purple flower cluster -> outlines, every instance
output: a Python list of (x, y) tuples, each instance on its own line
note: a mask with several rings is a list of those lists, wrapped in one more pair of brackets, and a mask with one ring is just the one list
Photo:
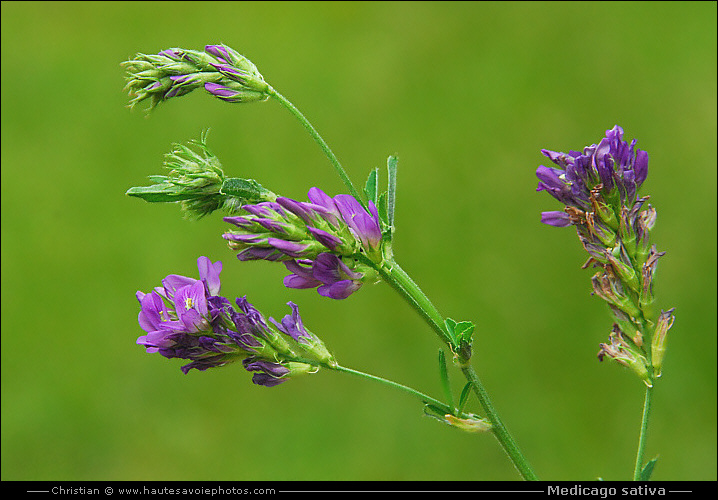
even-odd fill
[(280, 323), (270, 317), (270, 322), (277, 326), (278, 332), (271, 328), (262, 314), (247, 301), (246, 297), (236, 299), (237, 310), (230, 304), (229, 300), (219, 295), (221, 262), (212, 263), (207, 257), (199, 257), (198, 262), (200, 280), (178, 275), (169, 275), (150, 293), (136, 292), (141, 308), (138, 318), (140, 326), (147, 333), (137, 338), (137, 343), (145, 346), (148, 353), (158, 353), (167, 358), (182, 358), (191, 362), (181, 367), (184, 374), (193, 368), (201, 371), (240, 360), (247, 371), (255, 372), (252, 379), (256, 385), (273, 386), (288, 380), (292, 376), (316, 370), (314, 366), (294, 361), (296, 349), (321, 363), (333, 363), (333, 359), (319, 339), (304, 327), (296, 305), (289, 302), (293, 314), (285, 316)]
[(546, 191), (568, 208), (563, 212), (554, 211), (542, 213), (542, 222), (557, 227), (565, 227), (580, 221), (580, 213), (590, 211), (596, 204), (596, 200), (599, 196), (612, 207), (619, 210), (621, 205), (631, 207), (636, 201), (636, 193), (647, 177), (648, 167), (648, 155), (644, 150), (635, 149), (636, 139), (629, 144), (622, 140), (624, 130), (618, 124), (606, 132), (606, 137), (601, 140), (599, 144), (586, 147), (582, 153), (571, 150), (568, 154), (547, 150), (541, 150), (557, 167), (538, 166), (536, 174), (539, 179), (537, 191)]
[(198, 88), (202, 87), (212, 95), (227, 102), (247, 102), (267, 99), (269, 87), (253, 63), (229, 47), (222, 45), (207, 45), (204, 52), (177, 48), (167, 49), (155, 54), (139, 54), (133, 59), (122, 64), (127, 70), (127, 89), (132, 98), (130, 107), (146, 99), (150, 100), (150, 110), (160, 102), (187, 94)]
[(227, 217), (223, 219), (238, 228), (223, 235), (232, 249), (239, 250), (238, 256), (240, 260), (257, 260), (282, 261), (292, 274), (284, 279), (285, 286), (292, 288), (317, 288), (321, 295), (336, 299), (343, 299), (360, 288), (364, 281), (373, 277), (372, 269), (356, 261), (354, 255), (361, 253), (377, 264), (382, 260), (382, 233), (376, 206), (370, 200), (368, 212), (353, 196), (340, 194), (332, 198), (315, 186), (308, 191), (308, 202), (302, 202), (279, 196), (275, 202), (265, 202), (241, 207), (250, 215)]

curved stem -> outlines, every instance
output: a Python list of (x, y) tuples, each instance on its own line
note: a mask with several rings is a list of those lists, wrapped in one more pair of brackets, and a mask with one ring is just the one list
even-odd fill
[(642, 467), (647, 435), (648, 424), (651, 408), (652, 401), (653, 387), (647, 387), (646, 390), (641, 426), (639, 437), (639, 441), (634, 472), (634, 481), (641, 480)]
[(363, 200), (351, 181), (343, 168), (331, 149), (321, 136), (301, 112), (286, 98), (270, 86), (267, 92), (293, 114), (302, 124), (309, 133), (314, 139), (332, 164), (341, 179), (350, 191), (350, 194), (363, 204)]
[[(409, 276), (392, 258), (380, 266), (373, 265), (385, 281), (398, 291), (427, 322), (437, 334), (441, 340), (451, 347), (451, 339), (447, 331), (443, 317), (429, 299)], [(534, 480), (538, 479), (500, 418), (491, 401), (486, 390), (471, 365), (462, 367), (462, 371), (470, 383), (492, 426), (492, 431), (518, 471), (525, 480)]]

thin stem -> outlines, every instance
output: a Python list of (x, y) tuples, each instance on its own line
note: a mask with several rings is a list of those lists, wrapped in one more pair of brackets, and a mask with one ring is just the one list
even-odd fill
[(342, 366), (341, 365), (331, 366), (326, 365), (326, 368), (360, 377), (378, 382), (386, 386), (398, 389), (420, 399), (424, 403), (429, 403), (441, 409), (446, 413), (453, 413), (454, 410), (447, 405), (423, 393), (412, 388), (387, 379)]
[[(339, 365), (335, 363), (320, 362), (313, 359), (301, 357), (288, 357), (289, 360), (344, 373), (352, 375), (377, 382), (385, 386), (394, 388), (406, 393), (419, 399), (426, 404), (430, 404), (440, 409), (446, 413), (454, 413), (455, 409), (448, 405), (411, 387), (377, 376)], [(470, 416), (462, 411), (458, 416), (462, 418)]]
[(641, 426), (639, 437), (639, 441), (634, 472), (634, 481), (637, 481), (641, 479), (641, 475), (646, 442), (647, 436), (648, 422), (650, 414), (652, 401), (653, 387), (647, 387), (646, 390)]
[[(429, 299), (403, 269), (394, 260), (390, 260), (381, 266), (374, 266), (385, 281), (398, 291), (427, 322), (437, 334), (442, 341), (451, 347), (451, 339), (446, 329), (444, 319)], [(462, 367), (462, 371), (472, 387), (486, 413), (486, 417), (492, 423), (492, 431), (518, 471), (525, 480), (534, 480), (538, 479), (500, 418), (491, 401), (486, 390), (472, 367), (469, 365)]]
[(351, 195), (363, 203), (362, 198), (354, 186), (337, 158), (331, 149), (321, 136), (303, 114), (286, 98), (270, 86), (267, 92), (293, 114), (302, 124), (309, 133), (314, 139), (332, 164), (341, 179), (349, 190)]

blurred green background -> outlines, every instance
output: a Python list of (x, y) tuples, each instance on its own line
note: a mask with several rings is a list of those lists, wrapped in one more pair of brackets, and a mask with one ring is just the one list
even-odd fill
[[(653, 241), (668, 254), (660, 262), (656, 288), (660, 308), (677, 307), (664, 372), (656, 390), (646, 456), (660, 455), (654, 480), (716, 480), (716, 2), (568, 3), (426, 3), (2, 2), (2, 480), (513, 480), (518, 476), (491, 435), (467, 435), (424, 416), (415, 399), (342, 374), (323, 372), (270, 389), (254, 386), (241, 366), (182, 375), (179, 361), (148, 355), (135, 342), (138, 335), (136, 289), (148, 291), (170, 272), (196, 277), (199, 254), (224, 261), (223, 293), (231, 297), (245, 295), (267, 315), (286, 315), (288, 299), (299, 303), (305, 323), (323, 338), (342, 364), (397, 380), (440, 398), (436, 337), (386, 284), (368, 286), (344, 302), (281, 286), (285, 267), (263, 262), (239, 263), (219, 235), (227, 228), (219, 216), (188, 223), (175, 205), (150, 205), (123, 193), (161, 170), (162, 154), (210, 127), (209, 144), (229, 175), (255, 178), (278, 194), (301, 199), (316, 184), (332, 195), (344, 190), (325, 157), (295, 119), (275, 102), (232, 106), (199, 92), (163, 104), (147, 118), (141, 109), (129, 112), (120, 62), (139, 52), (152, 53), (171, 47), (201, 49), (207, 43), (226, 43), (252, 59), (270, 83), (302, 109), (332, 147), (356, 184), (394, 152), (400, 156), (395, 251), (398, 259), (446, 316), (477, 322), (474, 364), (510, 430), (542, 480), (630, 479), (644, 394), (642, 383), (623, 368), (596, 360), (599, 342), (605, 341), (612, 323), (604, 303), (590, 295), (590, 271), (579, 268), (586, 258), (573, 232), (539, 224), (539, 212), (560, 207), (549, 195), (536, 193), (535, 168), (546, 161), (539, 149), (574, 150), (598, 141), (616, 123), (650, 155), (650, 173), (642, 191), (659, 210)], [(451, 371), (458, 392), (463, 377)]]

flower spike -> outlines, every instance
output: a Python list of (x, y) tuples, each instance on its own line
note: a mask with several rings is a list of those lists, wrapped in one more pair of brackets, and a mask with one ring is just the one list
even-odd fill
[(540, 165), (535, 172), (539, 180), (537, 191), (546, 191), (565, 206), (563, 211), (549, 211), (541, 213), (541, 222), (556, 227), (576, 226), (579, 239), (590, 257), (584, 268), (592, 264), (602, 269), (592, 277), (593, 292), (608, 303), (616, 322), (608, 342), (600, 345), (599, 360), (607, 356), (630, 368), (650, 386), (654, 378), (660, 375), (664, 349), (665, 334), (672, 323), (672, 309), (659, 317), (654, 309), (653, 282), (658, 259), (665, 254), (650, 243), (650, 232), (656, 220), (656, 210), (646, 203), (648, 196), (638, 197), (638, 192), (648, 175), (648, 153), (636, 148), (636, 139), (629, 143), (623, 140), (623, 129), (617, 125), (610, 129), (599, 143), (584, 148), (583, 152), (571, 151), (564, 153), (543, 149), (542, 153), (555, 165), (549, 167)]
[(200, 87), (212, 95), (227, 102), (237, 103), (267, 100), (269, 96), (269, 86), (253, 63), (232, 49), (224, 45), (207, 45), (204, 52), (178, 48), (166, 49), (155, 55), (137, 54), (134, 59), (122, 63), (127, 72), (127, 84), (125, 88), (131, 97), (129, 108), (143, 101), (148, 100), (152, 111), (160, 102), (187, 94)]

